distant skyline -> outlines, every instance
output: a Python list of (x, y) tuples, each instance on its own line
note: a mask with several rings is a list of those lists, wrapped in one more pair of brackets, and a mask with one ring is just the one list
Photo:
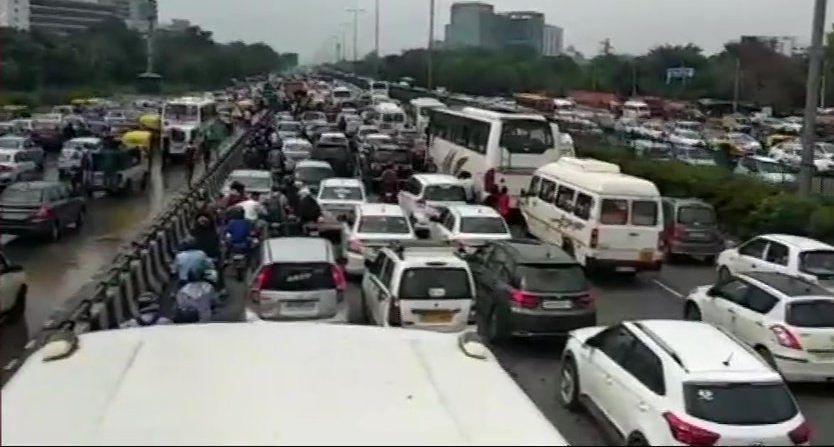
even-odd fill
[[(742, 35), (784, 35), (797, 36), (801, 45), (809, 43), (813, 0), (495, 0), (484, 2), (494, 4), (497, 10), (531, 10), (545, 12), (547, 22), (565, 28), (565, 47), (572, 45), (587, 56), (598, 54), (602, 39), (610, 38), (615, 52), (639, 54), (657, 45), (694, 43), (709, 53), (720, 51), (725, 43)], [(363, 56), (374, 49), (374, 0), (165, 0), (159, 2), (160, 21), (167, 22), (174, 18), (187, 19), (214, 33), (218, 41), (242, 40), (248, 42), (264, 42), (281, 52), (298, 52), (305, 62), (333, 57), (336, 35), (341, 36), (340, 23), (351, 22), (346, 28), (348, 56), (352, 55), (352, 17), (344, 8), (357, 6), (366, 10), (359, 18), (359, 55)], [(427, 45), (429, 0), (381, 0), (381, 53), (385, 55)], [(437, 11), (435, 39), (444, 39), (443, 26), (449, 22), (451, 0), (436, 0)], [(826, 25), (829, 31), (834, 20), (834, 4), (829, 4)]]

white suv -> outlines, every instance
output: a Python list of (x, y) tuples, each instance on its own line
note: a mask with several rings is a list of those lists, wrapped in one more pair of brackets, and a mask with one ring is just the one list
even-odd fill
[(834, 289), (834, 247), (816, 240), (804, 237), (778, 234), (768, 234), (756, 237), (735, 248), (726, 250), (720, 254), (717, 260), (717, 265), (719, 280), (726, 281), (734, 274), (754, 271), (772, 271), (800, 277), (816, 282), (830, 290)]
[(490, 207), (482, 205), (455, 205), (445, 210), (437, 217), (432, 218), (433, 223), (430, 228), (432, 238), (444, 241), (452, 241), (462, 244), (474, 246), (483, 245), (489, 241), (512, 239), (512, 235), (506, 222), (496, 210)]
[(377, 251), (381, 248), (389, 245), (393, 242), (414, 241), (416, 237), (409, 221), (400, 207), (396, 205), (384, 204), (362, 204), (356, 208), (356, 212), (353, 222), (343, 222), (343, 243), (344, 256), (347, 260), (346, 271), (349, 275), (362, 275), (365, 270), (365, 260), (370, 258), (375, 260)]
[(779, 370), (787, 381), (806, 381), (829, 382), (834, 381), (834, 294), (815, 284), (802, 279), (772, 272), (753, 272), (745, 274), (740, 274), (726, 282), (713, 286), (698, 287), (689, 294), (685, 307), (685, 318), (689, 320), (702, 320), (727, 330), (752, 347), (770, 364)]
[(382, 248), (374, 259), (366, 261), (366, 270), (361, 284), (361, 303), (348, 303), (350, 322), (369, 320), (373, 324), (381, 326), (397, 326), (445, 331), (459, 331), (464, 329), (470, 319), (470, 313), (475, 297), (474, 281), (468, 264), (457, 256), (451, 247), (435, 244), (414, 243), (391, 248)]
[(430, 224), (429, 219), (433, 216), (438, 217), (443, 209), (455, 205), (465, 205), (467, 197), (466, 190), (460, 181), (451, 175), (439, 174), (415, 174), (405, 182), (398, 196), (398, 203), (414, 223), (426, 226)]
[(561, 403), (573, 411), (584, 406), (607, 427), (622, 445), (789, 445), (809, 443), (810, 430), (791, 393), (780, 376), (750, 349), (725, 332), (713, 326), (698, 322), (653, 320), (626, 322), (609, 327), (582, 328), (571, 332), (564, 351), (558, 389)]

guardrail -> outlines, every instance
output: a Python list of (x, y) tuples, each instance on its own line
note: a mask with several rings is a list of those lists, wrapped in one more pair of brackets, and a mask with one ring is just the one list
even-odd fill
[(214, 162), (198, 181), (187, 191), (179, 193), (130, 244), (124, 247), (109, 265), (78, 293), (69, 299), (53, 313), (36, 335), (30, 339), (19, 356), (8, 363), (3, 370), (3, 384), (18, 369), (25, 359), (40, 347), (55, 331), (70, 330), (78, 334), (92, 331), (114, 329), (137, 315), (136, 299), (140, 294), (148, 291), (163, 294), (171, 278), (169, 266), (175, 255), (177, 246), (189, 234), (189, 226), (199, 209), (201, 204), (219, 197), (226, 178), (233, 169), (242, 163), (243, 152), (242, 148), (248, 132), (239, 130), (221, 144)]

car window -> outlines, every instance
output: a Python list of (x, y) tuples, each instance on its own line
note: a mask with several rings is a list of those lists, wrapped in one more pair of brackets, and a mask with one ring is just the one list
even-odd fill
[(629, 209), (627, 200), (615, 199), (602, 199), (600, 223), (606, 225), (626, 225), (628, 222)]
[(770, 312), (779, 300), (777, 298), (765, 291), (750, 284), (746, 298), (745, 307), (755, 312), (763, 314)]
[(385, 260), (381, 271), (380, 280), (384, 287), (390, 291), (392, 277), (395, 264), (391, 259), (385, 256)]
[(810, 300), (791, 303), (786, 310), (786, 322), (791, 325), (796, 327), (815, 328), (834, 328), (834, 301), (830, 300)]
[(404, 271), (402, 277), (398, 297), (402, 299), (463, 299), (472, 297), (468, 272), (462, 268), (432, 268), (411, 268)]
[(640, 341), (635, 339), (630, 352), (624, 358), (622, 364), (623, 368), (654, 393), (660, 395), (665, 395), (665, 384), (662, 363), (658, 357), (645, 344)]
[(750, 257), (761, 259), (763, 255), (768, 242), (766, 239), (753, 239), (755, 240), (750, 241), (739, 248), (739, 254)]
[(775, 242), (771, 242), (767, 251), (766, 260), (768, 262), (784, 266), (788, 266), (789, 252), (788, 247), (783, 244)]
[(368, 268), (368, 272), (373, 275), (378, 277), (380, 275), (386, 256), (384, 253), (379, 252), (376, 258), (372, 264)]
[(554, 182), (547, 180), (542, 180), (541, 185), (539, 192), (538, 197), (542, 200), (549, 203), (552, 202), (556, 186)]
[(573, 210), (575, 191), (571, 188), (564, 186), (560, 186), (558, 189), (558, 193), (556, 199), (556, 206), (561, 209), (570, 212)]
[(746, 298), (746, 296), (750, 286), (746, 282), (736, 279), (728, 282), (715, 288), (717, 295), (728, 300), (739, 304), (744, 305)]
[(789, 390), (783, 383), (716, 383), (687, 383), (683, 386), (686, 413), (696, 418), (720, 424), (735, 425), (757, 425), (774, 424), (787, 421), (797, 414), (798, 410)]
[(537, 293), (576, 293), (588, 291), (589, 287), (582, 269), (579, 265), (524, 264), (519, 266), (515, 271), (515, 282), (521, 290)]
[(621, 325), (617, 325), (604, 331), (593, 338), (592, 345), (598, 347), (603, 353), (614, 361), (620, 363), (621, 359), (630, 349), (632, 345), (636, 340), (633, 334), (625, 327)]
[(632, 204), (632, 224), (639, 226), (653, 226), (657, 225), (658, 219), (658, 207), (656, 202), (648, 201), (634, 201)]
[(276, 264), (266, 267), (270, 271), (266, 276), (268, 280), (263, 288), (267, 290), (289, 291), (293, 292), (318, 290), (335, 288), (334, 278), (331, 265), (327, 263), (289, 263), (285, 264)]
[(575, 205), (573, 211), (574, 215), (584, 220), (588, 220), (590, 218), (591, 210), (593, 206), (593, 198), (583, 193), (579, 193), (577, 197)]
[(541, 182), (541, 178), (537, 176), (533, 176), (530, 183), (529, 192), (530, 195), (537, 195), (538, 193)]
[(454, 231), (455, 221), (455, 217), (450, 213), (446, 213), (445, 217), (442, 222), (442, 224), (448, 231), (452, 232)]

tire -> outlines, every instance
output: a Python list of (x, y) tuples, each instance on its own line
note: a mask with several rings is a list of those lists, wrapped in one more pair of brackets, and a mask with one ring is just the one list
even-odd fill
[(85, 219), (85, 215), (86, 211), (82, 209), (79, 212), (74, 223), (76, 231), (80, 230), (84, 223)]
[(640, 432), (630, 435), (626, 443), (627, 446), (648, 446), (650, 445), (643, 435)]
[(768, 349), (762, 346), (756, 346), (755, 350), (762, 358), (766, 363), (769, 366), (778, 372), (778, 368), (774, 359), (772, 355)]
[(719, 283), (723, 283), (730, 280), (731, 276), (732, 276), (729, 270), (726, 266), (723, 266), (719, 269), (718, 274), (718, 281)]
[(562, 406), (570, 411), (574, 412), (581, 409), (581, 404), (579, 400), (579, 383), (576, 364), (572, 357), (566, 357), (565, 362), (562, 366), (560, 371), (558, 388), (559, 400)]
[(696, 304), (692, 302), (687, 302), (685, 305), (683, 319), (689, 321), (702, 321), (702, 315), (700, 310)]
[(366, 317), (367, 317), (365, 310), (365, 300), (364, 293), (361, 293), (357, 300), (346, 299), (347, 307), (347, 319), (349, 324), (358, 325), (366, 325), (368, 321)]
[(13, 306), (9, 309), (8, 314), (12, 320), (16, 320), (24, 315), (25, 311), (27, 294), (27, 287), (24, 285), (18, 292)]
[(140, 190), (144, 192), (145, 191), (147, 190), (149, 183), (149, 173), (147, 173), (143, 175), (140, 185)]
[(46, 236), (50, 242), (58, 242), (61, 237), (61, 232), (60, 223), (56, 220), (51, 223), (49, 231)]

